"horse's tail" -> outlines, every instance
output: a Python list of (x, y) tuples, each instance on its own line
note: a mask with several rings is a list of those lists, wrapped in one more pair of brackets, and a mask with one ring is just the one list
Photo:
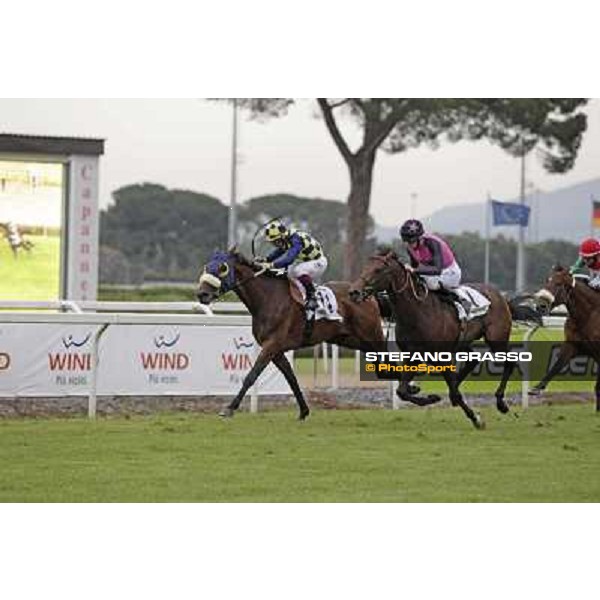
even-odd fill
[(532, 325), (541, 326), (543, 325), (543, 319), (540, 312), (530, 304), (521, 303), (523, 297), (517, 297), (510, 300), (508, 303), (511, 315), (513, 320), (525, 323)]

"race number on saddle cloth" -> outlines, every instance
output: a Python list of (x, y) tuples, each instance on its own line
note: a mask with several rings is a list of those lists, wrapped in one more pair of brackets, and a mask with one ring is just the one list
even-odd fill
[(579, 251), (579, 257), (575, 264), (571, 267), (570, 271), (572, 274), (584, 268), (588, 269), (590, 273), (590, 277), (586, 284), (594, 290), (600, 290), (600, 241), (594, 238), (587, 238), (581, 243)]
[(406, 244), (411, 264), (406, 267), (416, 273), (423, 279), (428, 289), (432, 291), (450, 292), (454, 298), (458, 316), (461, 321), (469, 320), (480, 317), (486, 313), (490, 305), (490, 301), (475, 289), (460, 284), (462, 273), (451, 249), (445, 240), (433, 234), (425, 233), (422, 223), (414, 218), (405, 222), (400, 229), (400, 236)]
[(337, 301), (332, 291), (322, 286), (316, 289), (314, 281), (323, 275), (328, 265), (327, 259), (319, 242), (309, 233), (290, 229), (281, 220), (275, 220), (268, 224), (265, 233), (265, 238), (276, 246), (275, 250), (268, 255), (265, 262), (259, 262), (264, 268), (275, 269), (285, 269), (288, 277), (296, 286), (300, 292), (304, 301), (307, 318), (317, 320), (321, 319), (336, 320), (342, 319), (337, 310)]

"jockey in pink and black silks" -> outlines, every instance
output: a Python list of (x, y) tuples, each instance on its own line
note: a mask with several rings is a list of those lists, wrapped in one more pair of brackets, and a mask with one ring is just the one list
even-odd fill
[(401, 238), (406, 243), (410, 261), (410, 269), (420, 275), (425, 281), (429, 289), (434, 290), (445, 289), (449, 290), (459, 287), (461, 278), (461, 271), (449, 246), (445, 240), (433, 234), (425, 233), (422, 222), (412, 219), (405, 222), (400, 229)]
[[(411, 218), (400, 227), (400, 237), (406, 245), (411, 264), (406, 266), (408, 270), (415, 272), (423, 279), (428, 288), (433, 291), (442, 290), (451, 292), (460, 286), (462, 273), (453, 253), (447, 242), (438, 236), (424, 232), (423, 224), (419, 221)], [(463, 305), (467, 314), (472, 306), (467, 298), (453, 294)]]

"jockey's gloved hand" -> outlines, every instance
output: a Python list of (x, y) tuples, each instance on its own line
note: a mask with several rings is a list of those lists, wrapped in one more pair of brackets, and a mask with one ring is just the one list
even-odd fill
[(255, 265), (262, 269), (266, 270), (270, 270), (274, 268), (274, 267), (272, 262), (262, 261), (261, 262), (255, 261)]

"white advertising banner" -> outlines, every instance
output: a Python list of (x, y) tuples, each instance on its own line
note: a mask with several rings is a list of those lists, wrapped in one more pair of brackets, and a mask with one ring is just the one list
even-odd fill
[[(100, 339), (97, 378), (97, 394), (102, 395), (234, 395), (239, 389), (243, 379), (252, 366), (259, 348), (252, 335), (250, 327), (200, 326), (118, 325), (109, 327)], [(88, 395), (91, 382), (93, 340), (100, 327), (87, 325), (29, 324), (0, 324), (0, 397), (19, 397)], [(280, 373), (271, 363), (258, 380), (258, 393), (263, 394), (287, 394), (291, 391)]]

